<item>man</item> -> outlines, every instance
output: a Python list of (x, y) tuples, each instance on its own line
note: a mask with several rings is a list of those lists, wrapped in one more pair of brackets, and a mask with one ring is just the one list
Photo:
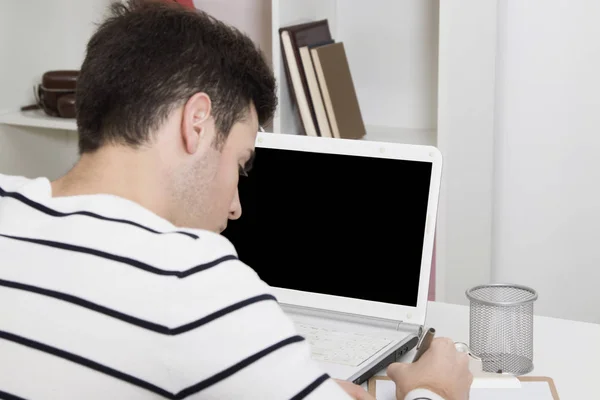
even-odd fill
[[(135, 2), (113, 5), (111, 15), (90, 39), (79, 79), (76, 107), (81, 158), (71, 171), (56, 181), (0, 175), (0, 398), (17, 399), (321, 399), (370, 398), (360, 386), (331, 379), (311, 360), (309, 346), (279, 307), (269, 288), (252, 270), (237, 259), (234, 247), (221, 234), (230, 219), (240, 218), (242, 210), (237, 193), (238, 176), (249, 172), (258, 127), (270, 119), (276, 107), (275, 81), (260, 52), (246, 36), (203, 13), (188, 10), (173, 3)], [(451, 341), (439, 338), (416, 364), (393, 364), (387, 372), (397, 385), (397, 399), (466, 399), (471, 380), (465, 356), (457, 353)]]

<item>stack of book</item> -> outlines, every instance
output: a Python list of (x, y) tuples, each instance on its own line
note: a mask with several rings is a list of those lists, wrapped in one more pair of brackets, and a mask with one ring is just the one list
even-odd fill
[(292, 101), (303, 130), (304, 135), (353, 139), (362, 139), (366, 133), (343, 42), (335, 42), (331, 36), (328, 21), (325, 19), (301, 24), (283, 27), (279, 29), (284, 64)]

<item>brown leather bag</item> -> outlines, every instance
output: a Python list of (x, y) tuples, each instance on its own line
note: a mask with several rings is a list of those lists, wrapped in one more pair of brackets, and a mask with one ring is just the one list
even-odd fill
[(42, 77), (42, 82), (37, 87), (35, 91), (37, 101), (36, 105), (23, 107), (22, 110), (28, 110), (40, 108), (49, 116), (67, 118), (75, 118), (76, 114), (75, 109), (75, 93), (77, 81), (79, 74), (79, 70), (55, 70), (45, 72)]

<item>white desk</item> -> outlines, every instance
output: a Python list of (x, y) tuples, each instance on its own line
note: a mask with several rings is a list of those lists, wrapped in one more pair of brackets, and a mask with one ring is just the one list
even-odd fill
[[(534, 316), (534, 370), (528, 375), (535, 376), (550, 376), (554, 381), (561, 400), (582, 399), (600, 399), (600, 325), (552, 318)], [(436, 337), (448, 337), (454, 340), (469, 343), (469, 307), (465, 306), (435, 302), (429, 302), (426, 322), (427, 326), (436, 328)], [(411, 360), (415, 350), (407, 354), (407, 361)], [(385, 371), (379, 373), (384, 375)]]

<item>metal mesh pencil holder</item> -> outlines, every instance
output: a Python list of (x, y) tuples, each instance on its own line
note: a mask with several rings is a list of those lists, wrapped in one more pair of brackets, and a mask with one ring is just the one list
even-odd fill
[(470, 349), (474, 354), (482, 359), (483, 370), (487, 372), (497, 372), (518, 375), (527, 374), (533, 370), (533, 305), (538, 296), (536, 291), (528, 287), (510, 284), (488, 284), (474, 287), (466, 291), (466, 295), (470, 302)]

